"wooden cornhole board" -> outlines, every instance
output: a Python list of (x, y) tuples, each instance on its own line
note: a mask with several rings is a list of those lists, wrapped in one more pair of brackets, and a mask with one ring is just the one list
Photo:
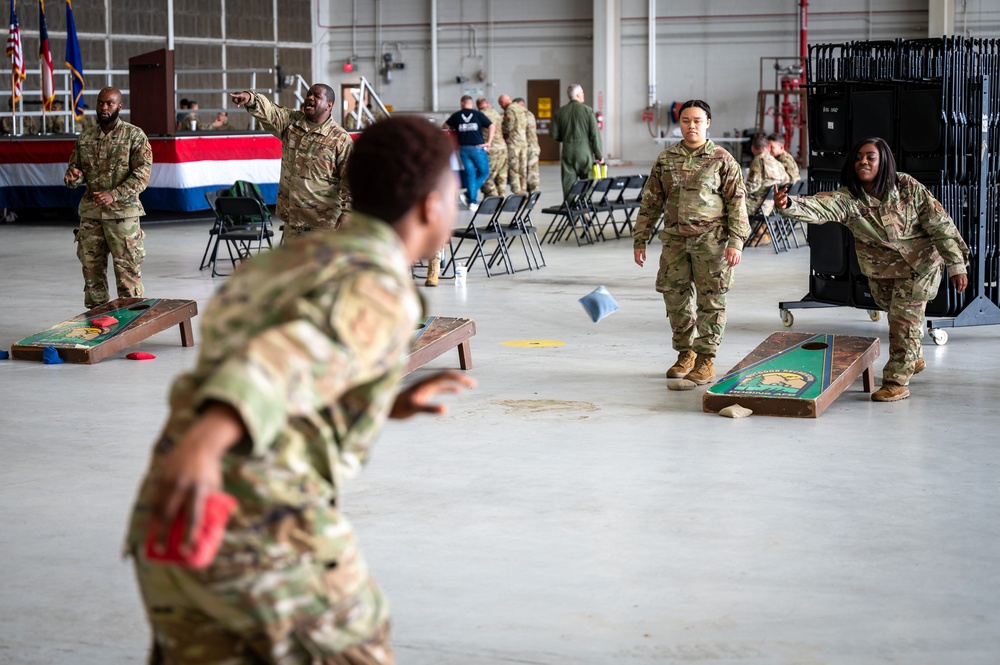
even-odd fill
[[(41, 361), (44, 346), (54, 346), (60, 358), (69, 363), (94, 364), (174, 325), (179, 325), (182, 346), (193, 346), (194, 342), (191, 320), (197, 313), (197, 305), (195, 301), (147, 298), (119, 298), (19, 341), (11, 347), (11, 356), (16, 359)], [(111, 316), (119, 322), (106, 327), (96, 326), (90, 321), (101, 316)]]
[(859, 377), (863, 377), (863, 391), (874, 391), (873, 363), (879, 354), (879, 339), (839, 335), (786, 332), (774, 332), (705, 392), (703, 399), (703, 409), (707, 412), (716, 412), (730, 405), (737, 404), (753, 410), (753, 414), (813, 418), (817, 417)]
[(412, 340), (407, 360), (406, 375), (453, 348), (458, 347), (459, 362), (462, 370), (467, 370), (472, 368), (471, 344), (469, 339), (477, 333), (475, 323), (472, 319), (432, 316), (421, 322)]

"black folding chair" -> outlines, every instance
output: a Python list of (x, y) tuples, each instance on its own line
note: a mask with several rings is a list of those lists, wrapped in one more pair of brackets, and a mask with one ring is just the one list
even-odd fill
[(268, 226), (268, 218), (262, 204), (254, 197), (218, 197), (215, 202), (215, 209), (220, 218), (220, 223), (211, 259), (212, 267), (212, 276), (225, 276), (217, 271), (218, 249), (220, 243), (225, 242), (234, 270), (236, 266), (236, 260), (244, 261), (251, 255), (253, 242), (257, 242), (257, 254), (262, 251), (264, 241), (270, 249), (273, 232)]
[[(632, 217), (641, 204), (642, 194), (647, 177), (640, 174), (628, 176), (628, 181), (625, 187), (621, 191), (617, 200), (611, 204), (614, 210), (620, 210), (624, 211), (625, 219), (622, 225), (622, 233), (627, 228), (630, 235), (632, 232)], [(655, 235), (655, 228), (653, 232)]]
[[(510, 250), (516, 239), (519, 239), (526, 258), (527, 270), (532, 270), (531, 258), (529, 253), (528, 242), (526, 238), (526, 232), (520, 224), (521, 211), (529, 197), (526, 193), (518, 195), (511, 195), (507, 197), (495, 215), (495, 221), (499, 230), (503, 233), (506, 250), (506, 256), (510, 258)], [(497, 255), (491, 256), (491, 264), (497, 260)], [(511, 272), (519, 272), (514, 268), (511, 264)]]
[[(619, 201), (622, 194), (628, 184), (630, 176), (615, 176), (602, 199), (597, 206), (601, 213), (607, 213), (600, 224), (599, 231), (603, 239), (604, 231), (607, 225), (611, 225), (617, 240), (622, 237), (615, 215), (616, 205)], [(621, 228), (625, 227), (624, 221)]]
[[(540, 192), (537, 191), (529, 195), (516, 220), (528, 242), (528, 247), (536, 269), (546, 266), (539, 239), (536, 227), (531, 218), (531, 213), (540, 197)], [(532, 239), (535, 243), (532, 247)], [(537, 257), (535, 253), (537, 249)]]
[[(491, 267), (498, 259), (503, 261), (506, 272), (510, 274), (512, 270), (504, 235), (497, 222), (497, 215), (505, 198), (498, 196), (489, 196), (484, 198), (466, 228), (453, 231), (452, 237), (449, 241), (450, 257), (443, 268), (442, 275), (450, 267), (453, 271), (457, 260), (461, 258), (467, 259), (466, 266), (469, 271), (479, 257), (483, 258), (484, 267), (488, 277), (492, 277)], [(467, 240), (476, 244), (468, 257), (459, 257), (457, 253)], [(486, 255), (486, 242), (496, 241), (497, 246), (489, 256)], [(458, 238), (457, 246), (453, 241)]]
[(592, 184), (592, 180), (581, 179), (576, 181), (567, 193), (565, 199), (559, 206), (544, 208), (542, 213), (555, 215), (542, 238), (543, 242), (555, 243), (571, 233), (576, 239), (578, 246), (582, 244), (581, 237), (590, 245), (594, 242), (583, 222), (586, 214), (589, 209), (587, 205), (587, 195)]
[(780, 215), (772, 211), (770, 215), (764, 214), (763, 209), (767, 201), (773, 201), (773, 187), (768, 189), (768, 193), (749, 217), (751, 231), (746, 245), (753, 247), (759, 246), (763, 241), (765, 237), (769, 238), (776, 254), (790, 249), (785, 230), (780, 220)]
[(209, 254), (215, 241), (221, 225), (221, 218), (216, 209), (216, 200), (221, 196), (225, 196), (228, 192), (228, 188), (224, 188), (211, 192), (205, 192), (204, 195), (214, 218), (213, 225), (209, 232), (209, 237), (200, 263), (199, 270), (205, 269), (211, 262), (209, 259)]
[(612, 176), (595, 180), (585, 200), (586, 204), (586, 209), (582, 218), (582, 222), (587, 230), (592, 232), (594, 239), (606, 240), (603, 234), (603, 226), (599, 223), (600, 215), (605, 214), (610, 208), (607, 201), (607, 193), (614, 181)]

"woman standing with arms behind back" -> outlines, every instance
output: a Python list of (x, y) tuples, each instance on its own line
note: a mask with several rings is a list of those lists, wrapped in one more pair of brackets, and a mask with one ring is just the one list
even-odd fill
[(897, 172), (894, 158), (886, 142), (880, 138), (867, 138), (855, 145), (841, 172), (841, 189), (808, 197), (790, 197), (780, 189), (775, 192), (775, 206), (785, 217), (809, 223), (840, 222), (854, 233), (859, 264), (869, 283), (875, 303), (889, 314), (889, 358), (883, 372), (882, 387), (871, 395), (873, 401), (886, 402), (902, 400), (910, 396), (908, 386), (910, 377), (926, 368), (921, 353), (921, 329), (927, 302), (935, 297), (939, 289), (943, 266), (947, 268), (952, 285), (960, 294), (967, 286), (966, 266), (970, 252), (951, 218), (927, 188), (910, 175)]
[(740, 263), (743, 247), (750, 233), (745, 201), (746, 191), (740, 166), (730, 154), (707, 138), (707, 131), (711, 123), (711, 109), (705, 101), (691, 100), (682, 104), (679, 117), (683, 140), (663, 150), (658, 157), (645, 186), (633, 234), (635, 263), (641, 267), (646, 259), (646, 246), (654, 223), (664, 214), (664, 229), (659, 235), (663, 245), (655, 287), (663, 296), (673, 335), (672, 343), (679, 356), (667, 372), (667, 378), (686, 378), (697, 384), (706, 384), (714, 380), (714, 360), (726, 324), (726, 295), (733, 283), (733, 268)]

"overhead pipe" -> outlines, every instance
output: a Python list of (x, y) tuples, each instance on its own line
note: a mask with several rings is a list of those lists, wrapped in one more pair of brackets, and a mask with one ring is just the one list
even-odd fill
[(175, 36), (174, 19), (174, 5), (173, 0), (167, 0), (167, 50), (173, 51), (174, 49)]
[(656, 15), (656, 0), (648, 0), (648, 102), (647, 106), (653, 108), (656, 104)]
[(439, 78), (438, 65), (438, 47), (437, 0), (431, 0), (431, 91), (432, 111), (436, 113), (439, 111), (439, 97), (438, 82)]

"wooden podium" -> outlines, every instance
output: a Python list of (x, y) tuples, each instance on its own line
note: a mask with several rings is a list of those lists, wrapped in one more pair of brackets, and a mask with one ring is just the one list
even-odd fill
[(158, 135), (174, 135), (176, 127), (176, 114), (174, 96), (174, 52), (165, 48), (135, 56), (129, 59), (129, 96), (130, 122), (144, 130), (147, 136)]

